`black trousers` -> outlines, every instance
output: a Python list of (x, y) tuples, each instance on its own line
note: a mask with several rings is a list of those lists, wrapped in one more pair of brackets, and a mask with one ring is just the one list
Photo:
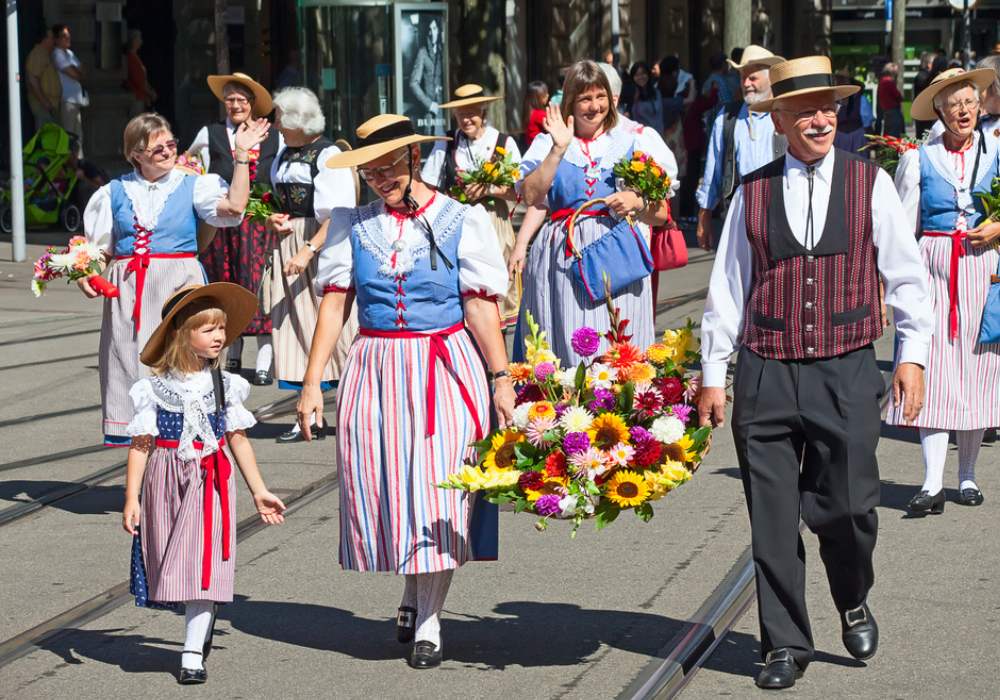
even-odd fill
[(805, 550), (799, 531), (800, 517), (817, 536), (834, 603), (841, 612), (862, 604), (875, 580), (872, 558), (877, 536), (877, 513), (880, 485), (875, 454), (881, 427), (879, 400), (885, 389), (872, 346), (866, 347), (834, 358), (804, 361), (768, 360), (744, 348), (739, 354), (734, 384), (733, 432), (750, 516), (763, 656), (775, 648), (787, 647), (800, 663), (809, 663), (815, 651), (805, 602)]

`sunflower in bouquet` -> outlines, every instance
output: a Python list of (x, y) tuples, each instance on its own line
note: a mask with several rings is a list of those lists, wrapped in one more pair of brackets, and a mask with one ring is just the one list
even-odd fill
[(521, 178), (520, 165), (514, 161), (511, 153), (503, 147), (497, 146), (491, 159), (483, 161), (477, 159), (473, 169), (462, 171), (457, 174), (458, 182), (450, 188), (449, 195), (461, 203), (472, 203), (465, 189), (470, 185), (476, 184), (501, 188), (511, 187)]
[(652, 202), (658, 202), (667, 199), (670, 195), (671, 179), (664, 169), (648, 154), (637, 149), (614, 165), (613, 173), (618, 181), (619, 189), (632, 189), (646, 200)]
[(626, 511), (631, 510), (645, 522), (654, 516), (653, 504), (690, 479), (709, 448), (710, 427), (698, 428), (694, 402), (700, 386), (688, 370), (696, 360), (698, 347), (690, 320), (685, 327), (666, 331), (660, 341), (644, 349), (635, 346), (626, 332), (627, 324), (610, 304), (612, 327), (604, 335), (608, 349), (600, 353), (602, 336), (594, 328), (582, 327), (573, 332), (572, 345), (578, 354), (589, 359), (574, 367), (562, 368), (534, 319), (527, 314), (526, 362), (510, 365), (517, 395), (512, 425), (494, 432), (474, 445), (476, 456), (439, 487), (481, 492), (491, 503), (512, 503), (516, 512), (529, 512), (539, 516), (538, 529), (544, 529), (550, 519), (571, 520), (574, 534), (584, 520), (593, 519), (600, 530)]

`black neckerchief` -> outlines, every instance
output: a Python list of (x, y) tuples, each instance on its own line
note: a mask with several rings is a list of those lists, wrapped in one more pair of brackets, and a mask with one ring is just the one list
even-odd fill
[(403, 195), (403, 202), (410, 211), (410, 215), (421, 225), (429, 242), (430, 249), (429, 256), (432, 270), (437, 271), (437, 259), (439, 255), (449, 271), (454, 268), (453, 263), (441, 252), (436, 243), (432, 228), (423, 215), (418, 213), (421, 208), (411, 194), (411, 189), (413, 178), (413, 169), (412, 148), (407, 145), (407, 154), (409, 179)]

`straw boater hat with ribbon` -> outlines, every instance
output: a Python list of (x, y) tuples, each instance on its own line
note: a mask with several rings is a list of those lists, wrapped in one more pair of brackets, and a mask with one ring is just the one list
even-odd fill
[(166, 350), (168, 337), (172, 329), (181, 325), (182, 321), (186, 316), (181, 314), (187, 309), (191, 314), (209, 308), (221, 308), (226, 314), (226, 346), (231, 345), (243, 332), (251, 320), (257, 308), (257, 296), (240, 285), (226, 282), (217, 282), (204, 285), (190, 285), (179, 290), (169, 297), (162, 307), (161, 315), (162, 321), (147, 342), (140, 355), (141, 362), (148, 366), (153, 366), (158, 362)]
[(450, 109), (492, 102), (502, 98), (498, 96), (487, 96), (483, 87), (477, 84), (463, 84), (454, 90), (454, 99), (439, 106), (443, 109)]
[(972, 82), (976, 87), (977, 92), (982, 92), (990, 86), (996, 77), (995, 70), (988, 68), (966, 71), (961, 68), (954, 68), (942, 72), (932, 80), (928, 87), (921, 91), (914, 100), (911, 107), (911, 115), (916, 119), (924, 121), (932, 121), (938, 119), (939, 115), (934, 106), (934, 98), (943, 90), (952, 85), (966, 81)]
[(261, 117), (270, 114), (273, 109), (272, 97), (267, 89), (247, 75), (239, 72), (227, 75), (208, 75), (207, 80), (209, 88), (219, 101), (224, 101), (223, 89), (227, 83), (237, 83), (247, 88), (253, 95), (252, 113), (254, 117)]
[(354, 150), (338, 153), (326, 161), (326, 167), (335, 168), (358, 167), (377, 159), (399, 148), (413, 144), (435, 141), (449, 141), (450, 137), (421, 135), (414, 132), (411, 120), (405, 116), (393, 114), (382, 114), (365, 121), (356, 130), (357, 143)]
[(769, 71), (772, 94), (772, 98), (750, 105), (751, 110), (761, 112), (773, 111), (778, 101), (797, 96), (819, 93), (826, 94), (834, 101), (838, 101), (856, 93), (862, 88), (857, 85), (835, 85), (829, 58), (824, 56), (809, 56), (790, 60), (773, 65)]
[(750, 66), (771, 66), (786, 61), (783, 57), (775, 55), (768, 50), (760, 46), (751, 44), (744, 49), (739, 64), (727, 58), (727, 63), (733, 68), (739, 71)]

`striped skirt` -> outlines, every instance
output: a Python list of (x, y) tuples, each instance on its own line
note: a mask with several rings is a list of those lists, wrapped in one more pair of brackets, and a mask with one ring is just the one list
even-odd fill
[[(573, 351), (571, 341), (572, 333), (581, 326), (590, 326), (602, 334), (600, 353), (607, 349), (608, 343), (602, 336), (611, 326), (606, 302), (592, 302), (581, 284), (572, 273), (573, 258), (565, 256), (566, 223), (549, 221), (539, 231), (530, 249), (525, 268), (523, 306), (546, 332), (554, 354), (561, 360), (564, 367), (575, 366), (582, 358)], [(631, 285), (614, 297), (614, 303), (620, 311), (620, 318), (630, 320), (626, 331), (633, 336), (631, 342), (642, 349), (654, 342), (654, 323), (651, 284), (651, 278), (647, 276)], [(582, 249), (605, 233), (613, 222), (606, 217), (581, 218), (574, 227), (574, 243)], [(517, 338), (527, 338), (529, 334), (523, 313), (517, 331)], [(515, 354), (523, 351), (515, 346)]]
[(103, 429), (106, 444), (115, 445), (130, 444), (124, 430), (133, 417), (133, 406), (127, 392), (139, 378), (150, 375), (149, 369), (140, 363), (139, 355), (146, 342), (160, 323), (162, 306), (170, 295), (185, 286), (205, 283), (205, 276), (201, 265), (196, 258), (152, 258), (147, 273), (142, 301), (140, 329), (137, 333), (132, 316), (136, 298), (134, 274), (126, 270), (129, 260), (113, 260), (106, 271), (106, 278), (120, 289), (120, 296), (116, 298), (105, 298), (99, 349), (99, 368), (103, 415)]
[[(359, 336), (350, 349), (338, 393), (337, 452), (340, 481), (340, 563), (345, 570), (415, 574), (455, 569), (470, 559), (470, 497), (463, 491), (438, 489), (436, 485), (459, 470), (464, 460), (474, 454), (468, 446), (476, 438), (474, 420), (462, 398), (456, 381), (439, 361), (436, 367), (435, 435), (426, 436), (426, 382), (430, 341), (426, 338), (378, 338)], [(482, 363), (468, 333), (462, 329), (445, 340), (457, 376), (468, 389), (485, 432), (488, 428), (489, 404), (488, 387)]]
[[(506, 201), (498, 200), (494, 205), (485, 205), (498, 240), (505, 263), (508, 263), (516, 243), (516, 237), (510, 217), (510, 206)], [(500, 304), (501, 326), (505, 328), (514, 325), (517, 321), (521, 298), (521, 282), (519, 277), (510, 281), (507, 293)]]
[[(235, 520), (230, 525), (230, 558), (222, 560), (221, 502), (217, 490), (213, 489), (214, 498), (212, 522), (212, 564), (209, 590), (201, 590), (203, 542), (203, 507), (204, 489), (211, 487), (205, 483), (200, 460), (179, 460), (176, 449), (158, 447), (150, 454), (143, 480), (141, 506), (141, 544), (146, 576), (146, 596), (149, 601), (161, 603), (201, 600), (230, 603), (233, 599), (236, 550)], [(231, 473), (228, 483), (229, 513), (235, 518), (235, 478)], [(226, 445), (226, 453), (235, 470), (236, 462)]]
[[(274, 373), (280, 388), (297, 390), (301, 387), (318, 318), (318, 310), (321, 299), (315, 295), (314, 282), (319, 256), (314, 256), (310, 264), (302, 274), (286, 277), (282, 271), (285, 263), (293, 257), (317, 231), (319, 224), (315, 219), (297, 218), (290, 220), (294, 232), (280, 238), (272, 255), (271, 280), (271, 294), (272, 306), (270, 314), (273, 331), (274, 359)], [(322, 381), (328, 386), (339, 378), (347, 352), (357, 331), (357, 314), (355, 309), (344, 328), (330, 361), (324, 370)]]
[(925, 405), (914, 424), (904, 422), (902, 408), (890, 400), (886, 422), (893, 425), (909, 425), (937, 429), (969, 430), (1000, 426), (1000, 344), (979, 345), (978, 340), (983, 310), (990, 284), (990, 276), (996, 272), (999, 257), (996, 248), (976, 249), (966, 242), (965, 255), (959, 259), (958, 314), (958, 334), (955, 340), (949, 338), (949, 287), (951, 248), (951, 239), (923, 237), (919, 243), (925, 265), (929, 273), (929, 288), (934, 310), (935, 324), (925, 375)]

